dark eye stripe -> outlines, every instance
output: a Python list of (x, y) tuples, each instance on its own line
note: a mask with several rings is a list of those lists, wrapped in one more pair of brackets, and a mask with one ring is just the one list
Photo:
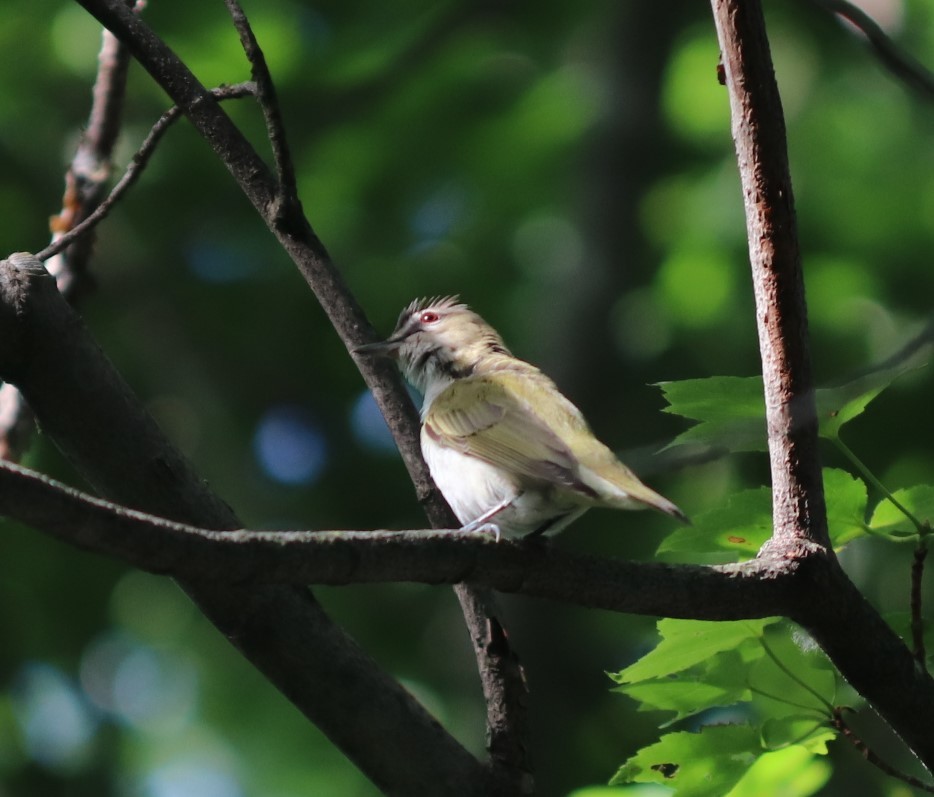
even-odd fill
[(439, 347), (434, 347), (421, 353), (413, 365), (417, 369), (421, 369), (425, 367), (430, 359), (437, 354)]

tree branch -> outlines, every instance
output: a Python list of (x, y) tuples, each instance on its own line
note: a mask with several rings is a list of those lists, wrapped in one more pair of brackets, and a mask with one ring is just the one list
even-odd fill
[[(36, 259), (43, 261), (49, 261), (80, 238), (87, 238), (90, 231), (106, 218), (116, 205), (141, 176), (160, 141), (168, 130), (182, 115), (178, 106), (173, 106), (160, 117), (150, 130), (127, 166), (122, 177), (114, 186), (106, 198), (98, 204), (94, 211), (35, 255)], [(255, 94), (256, 89), (254, 83), (242, 83), (212, 89), (210, 94), (220, 101), (236, 99)]]
[[(53, 242), (58, 241), (96, 209), (110, 178), (112, 153), (120, 130), (130, 53), (106, 28), (103, 32), (88, 122), (65, 175), (65, 187), (62, 210), (50, 220)], [(18, 461), (28, 447), (34, 428), (34, 418), (28, 405), (13, 385), (1, 385), (0, 390), (0, 458)], [(87, 267), (93, 245), (93, 236), (87, 236), (77, 243), (74, 236), (56, 249), (57, 256), (47, 264), (48, 271), (56, 278), (59, 288), (70, 301), (74, 301), (91, 282)], [(65, 252), (65, 247), (74, 244)]]
[[(305, 217), (297, 194), (283, 199), (283, 188), (241, 133), (181, 60), (137, 17), (129, 13), (119, 0), (76, 0), (119, 38), (181, 109), (227, 167), (272, 232), (299, 269), (349, 352), (376, 337), (364, 314)], [(497, 713), (487, 717), (491, 743), (498, 739), (494, 762), (516, 786), (527, 783), (528, 763), (521, 754), (525, 743), (518, 739), (507, 742), (507, 736), (521, 734), (525, 684), (519, 665), (504, 643), (506, 638), (490, 636), (495, 625), (480, 616), (495, 619), (497, 611), (493, 596), (462, 585), (456, 588), (474, 645), (489, 710)], [(433, 527), (454, 526), (454, 517), (433, 484), (420, 453), (417, 413), (395, 367), (376, 358), (354, 357), (357, 366), (389, 425), (420, 500)], [(268, 123), (281, 132), (281, 122), (269, 108), (269, 92), (264, 110)], [(261, 54), (246, 38), (247, 52), (256, 71)], [(491, 699), (500, 700), (498, 709), (490, 704)], [(243, 21), (237, 27), (245, 34)]]
[(297, 199), (297, 187), (294, 166), (288, 144), (276, 90), (263, 53), (246, 16), (237, 0), (224, 0), (240, 38), (242, 46), (252, 69), (252, 76), (257, 88), (257, 98), (263, 112), (266, 125), (267, 135), (272, 149), (282, 200), (288, 203)]
[[(900, 735), (930, 771), (934, 766), (934, 733), (917, 721), (917, 716), (934, 717), (934, 682), (917, 666), (913, 656), (843, 573), (830, 547), (817, 442), (817, 422), (809, 357), (806, 307), (782, 110), (759, 0), (711, 0), (731, 103), (732, 127), (744, 197), (765, 391), (773, 492), (773, 536), (760, 555), (799, 561), (802, 607), (790, 616), (806, 627), (852, 685)], [(882, 683), (880, 669), (887, 671)]]
[(809, 354), (807, 318), (793, 195), (787, 157), (784, 119), (759, 0), (712, 0), (730, 100), (733, 132), (744, 198), (764, 383), (773, 494), (773, 544), (789, 555), (806, 555), (813, 546), (830, 549), (818, 451), (818, 427)]
[[(10, 464), (0, 469), (0, 510), (68, 541), (161, 572), (195, 573), (184, 581), (208, 614), (245, 654), (380, 785), (403, 782), (412, 787), (406, 794), (435, 794), (436, 779), (420, 792), (416, 783), (429, 768), (431, 777), (467, 778), (445, 793), (496, 793), (474, 761), (448, 739), (390, 680), (374, 674), (375, 667), (333, 627), (308, 594), (287, 584), (409, 580), (437, 583), (471, 579), (500, 590), (618, 611), (704, 619), (728, 619), (786, 614), (810, 630), (838, 668), (908, 742), (926, 765), (934, 764), (934, 740), (929, 731), (929, 717), (934, 715), (934, 681), (916, 666), (912, 654), (869, 605), (830, 556), (790, 557), (763, 555), (751, 562), (716, 568), (608, 561), (568, 554), (556, 549), (440, 532), (387, 533), (219, 532), (204, 529), (238, 527), (236, 520), (198, 481), (181, 476), (175, 457), (133, 399), (36, 261), (22, 254), (0, 264), (0, 375), (31, 387), (43, 425), (70, 452), (86, 447), (99, 466), (77, 451), (80, 469), (105, 483), (104, 494), (157, 515), (181, 518), (192, 527), (142, 515), (78, 494)], [(371, 710), (390, 714), (377, 720), (372, 736), (362, 734), (356, 722), (348, 731), (341, 683), (351, 684), (363, 723)], [(393, 761), (372, 760), (371, 743), (389, 758), (412, 754), (416, 758), (397, 762), (403, 773), (394, 772)], [(410, 734), (421, 752), (395, 746), (399, 733)]]
[(792, 578), (797, 565), (761, 560), (713, 567), (618, 561), (565, 552), (552, 546), (495, 539), (490, 536), (446, 530), (381, 531), (217, 531), (167, 520), (94, 498), (12, 463), (0, 463), (0, 513), (80, 548), (119, 559), (149, 572), (173, 575), (188, 581), (245, 584), (313, 584), (344, 585), (353, 583), (410, 582), (451, 585), (468, 579), (502, 591), (552, 599), (582, 606), (624, 612), (714, 620), (786, 615), (796, 603)]
[(934, 73), (910, 55), (899, 48), (878, 24), (865, 11), (846, 0), (811, 0), (817, 5), (858, 29), (865, 37), (880, 63), (896, 78), (927, 101), (934, 100)]
[[(306, 588), (287, 585), (235, 586), (202, 576), (181, 582), (201, 610), (239, 650), (385, 792), (429, 796), (439, 792), (480, 797), (497, 792), (487, 770), (439, 725), (406, 690), (379, 668), (344, 632), (334, 625)], [(53, 280), (32, 255), (14, 255), (0, 263), (0, 378), (18, 385), (43, 428), (100, 494), (127, 506), (211, 529), (236, 529), (242, 525), (229, 507), (213, 494), (181, 454), (170, 445), (57, 290)]]

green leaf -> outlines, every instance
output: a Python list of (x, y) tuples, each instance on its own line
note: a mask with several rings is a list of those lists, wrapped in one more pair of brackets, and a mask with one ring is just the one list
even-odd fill
[(746, 670), (748, 663), (736, 650), (728, 650), (710, 657), (700, 666), (661, 678), (621, 685), (613, 690), (623, 693), (640, 702), (639, 711), (656, 710), (674, 712), (675, 716), (659, 727), (665, 727), (685, 718), (714, 707), (733, 705), (751, 700), (751, 694), (746, 684)]
[(760, 638), (766, 626), (778, 622), (779, 618), (719, 622), (686, 620), (666, 618), (659, 621), (657, 627), (662, 639), (654, 649), (633, 664), (612, 677), (619, 684), (632, 683), (660, 677), (679, 672), (702, 662), (719, 652), (733, 649), (746, 640)]
[(825, 721), (810, 715), (799, 714), (780, 717), (773, 717), (765, 720), (761, 730), (763, 746), (770, 750), (777, 750), (792, 746), (801, 746), (813, 754), (827, 755), (827, 743), (837, 737), (837, 731)]
[(828, 781), (832, 772), (831, 765), (825, 760), (819, 759), (802, 746), (792, 746), (762, 755), (745, 774), (726, 797), (761, 797), (765, 795), (794, 795), (794, 797), (807, 797), (818, 792)]
[(790, 626), (784, 623), (766, 632), (762, 639), (768, 653), (751, 664), (748, 675), (748, 684), (753, 693), (754, 701), (767, 716), (775, 717), (799, 715), (803, 712), (813, 712), (814, 718), (827, 717), (829, 713), (828, 704), (834, 704), (837, 690), (837, 673), (825, 655), (803, 632), (789, 633)]
[[(662, 541), (658, 549), (658, 554), (722, 554), (719, 561), (735, 561), (754, 557), (772, 532), (771, 490), (765, 486), (733, 494), (721, 505), (695, 516), (693, 526), (676, 529)], [(865, 516), (867, 501), (867, 491), (863, 481), (842, 470), (826, 468), (823, 475), (831, 540), (835, 549), (866, 533)], [(671, 556), (665, 558), (676, 559), (681, 557)]]
[(854, 539), (867, 533), (865, 520), (868, 497), (865, 483), (844, 470), (824, 468), (823, 476), (829, 531), (833, 547), (837, 549)]
[[(736, 452), (767, 450), (764, 395), (762, 377), (718, 377), (658, 383), (669, 405), (664, 411), (697, 421), (696, 425), (679, 435), (668, 447), (693, 444)], [(842, 426), (862, 413), (871, 401), (902, 374), (921, 366), (910, 362), (887, 369), (880, 369), (840, 386), (815, 390), (815, 395), (821, 436), (830, 439), (836, 438)]]
[[(874, 532), (896, 538), (917, 538), (914, 526), (891, 501), (884, 499), (876, 507), (869, 524)], [(934, 485), (917, 485), (912, 487), (895, 491), (892, 496), (922, 522), (934, 525)]]
[(639, 751), (624, 764), (611, 781), (611, 785), (637, 782), (662, 784), (671, 788), (678, 797), (722, 797), (736, 784), (763, 751), (761, 745), (758, 730), (747, 725), (719, 725), (705, 727), (698, 734), (684, 731), (667, 734), (657, 742)]
[(901, 364), (893, 368), (877, 370), (837, 387), (816, 390), (816, 398), (821, 436), (831, 439), (837, 437), (842, 426), (862, 413), (871, 401), (890, 385), (902, 374), (920, 366)]
[(723, 504), (696, 516), (692, 526), (677, 529), (663, 540), (658, 549), (658, 554), (677, 553), (724, 553), (722, 560), (732, 561), (754, 557), (761, 546), (771, 535), (772, 525), (771, 491), (767, 486), (739, 492), (729, 496)]
[(668, 447), (691, 443), (734, 451), (767, 451), (767, 441), (762, 377), (735, 377), (725, 376), (658, 383), (669, 405), (664, 411), (698, 421), (698, 424), (679, 435)]

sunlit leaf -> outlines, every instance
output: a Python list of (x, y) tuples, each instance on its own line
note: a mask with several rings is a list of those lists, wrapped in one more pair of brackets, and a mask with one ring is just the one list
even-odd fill
[[(904, 513), (889, 500), (883, 499), (876, 507), (872, 515), (869, 526), (876, 533), (898, 538), (916, 537), (916, 529)], [(917, 485), (912, 487), (894, 491), (892, 496), (922, 523), (927, 523), (930, 527), (934, 522), (934, 485)]]
[[(733, 561), (752, 558), (772, 534), (771, 490), (765, 486), (732, 494), (722, 504), (696, 516), (692, 526), (677, 528), (662, 541), (658, 549), (658, 554), (722, 554), (721, 561)], [(867, 496), (865, 484), (844, 470), (827, 468), (823, 473), (829, 528), (835, 549), (866, 533), (865, 518)]]
[(612, 677), (620, 684), (632, 683), (676, 673), (698, 664), (718, 652), (733, 649), (746, 640), (761, 637), (765, 627), (778, 621), (778, 618), (718, 622), (674, 619), (667, 618), (659, 621), (657, 627), (662, 639), (654, 649), (637, 661)]
[(724, 503), (694, 517), (693, 525), (676, 529), (663, 540), (658, 549), (658, 554), (679, 553), (703, 553), (720, 552), (724, 553), (723, 559), (732, 561), (754, 557), (761, 546), (771, 536), (772, 524), (771, 490), (765, 486), (736, 493), (728, 497)]
[(782, 717), (773, 717), (766, 719), (762, 726), (762, 743), (767, 749), (776, 750), (790, 746), (800, 746), (815, 754), (827, 755), (827, 743), (836, 738), (837, 732), (828, 722), (811, 715), (790, 715)]
[(767, 631), (762, 637), (768, 653), (751, 664), (748, 674), (748, 683), (753, 693), (754, 701), (771, 717), (799, 715), (803, 712), (812, 712), (815, 718), (829, 715), (829, 706), (834, 703), (837, 690), (837, 674), (824, 653), (803, 633), (789, 634), (787, 625), (775, 628), (773, 634)]
[(671, 788), (678, 797), (721, 797), (733, 787), (763, 751), (757, 729), (747, 725), (720, 725), (705, 727), (698, 733), (682, 731), (664, 735), (658, 742), (640, 750), (623, 765), (611, 781), (611, 785), (637, 782), (662, 784)]
[(826, 783), (832, 772), (831, 766), (825, 759), (817, 758), (808, 750), (800, 746), (792, 746), (762, 755), (758, 759), (726, 797), (761, 797), (765, 795), (794, 795), (794, 797), (807, 797), (818, 792)]

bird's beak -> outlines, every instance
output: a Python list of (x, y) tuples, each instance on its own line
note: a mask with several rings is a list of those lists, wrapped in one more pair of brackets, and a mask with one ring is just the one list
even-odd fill
[(353, 349), (353, 353), (362, 355), (395, 358), (398, 356), (399, 349), (404, 339), (399, 339), (391, 338), (385, 341), (366, 344)]

